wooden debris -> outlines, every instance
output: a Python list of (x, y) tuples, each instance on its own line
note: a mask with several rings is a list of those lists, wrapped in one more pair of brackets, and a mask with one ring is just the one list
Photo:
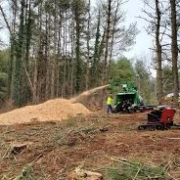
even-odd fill
[(23, 150), (27, 148), (27, 144), (12, 144), (11, 147), (11, 153), (15, 155), (20, 154)]
[(168, 138), (168, 140), (180, 140), (180, 138)]
[(74, 171), (70, 172), (68, 176), (68, 180), (103, 180), (103, 178), (102, 174), (95, 172), (85, 170), (78, 168), (77, 167)]
[(74, 133), (75, 134), (80, 134), (78, 135), (87, 134), (93, 134), (105, 132), (109, 130), (107, 127), (99, 128), (93, 128), (95, 127), (89, 128), (90, 127), (83, 129), (82, 129)]

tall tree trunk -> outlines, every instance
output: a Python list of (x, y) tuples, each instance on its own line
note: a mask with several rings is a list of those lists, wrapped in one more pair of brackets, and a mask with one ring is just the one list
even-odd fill
[(62, 47), (61, 42), (62, 36), (61, 38), (62, 26), (62, 15), (61, 11), (59, 11), (58, 15), (59, 13), (58, 24), (58, 29), (57, 27), (58, 32), (57, 33), (58, 37), (57, 40), (58, 38), (57, 47), (57, 53), (59, 57), (57, 67), (57, 74), (56, 72), (57, 78), (56, 93), (56, 97), (59, 97), (60, 95), (60, 90), (61, 86), (60, 79), (60, 65), (61, 49)]
[(12, 99), (12, 91), (13, 83), (12, 85), (13, 79), (13, 73), (14, 69), (13, 68), (13, 64), (15, 57), (15, 40), (16, 24), (17, 8), (17, 6), (16, 1), (13, 5), (13, 14), (12, 29), (10, 36), (10, 41), (11, 47), (10, 58), (8, 62), (8, 86), (7, 90), (8, 98), (11, 99)]
[(31, 2), (32, 4), (31, 0), (29, 2), (29, 4), (27, 4), (28, 7), (26, 21), (26, 52), (25, 56), (26, 66), (27, 70), (29, 70), (29, 61), (30, 47), (32, 35), (32, 17)]
[(112, 0), (108, 0), (108, 4), (107, 17), (106, 33), (105, 49), (104, 65), (103, 69), (104, 71), (103, 75), (103, 79), (102, 83), (105, 84), (107, 83), (108, 79), (107, 80), (108, 74), (108, 62), (109, 46), (110, 35), (111, 21), (111, 8), (112, 8), (111, 6)]
[(57, 51), (56, 53), (57, 45), (57, 4), (56, 0), (55, 1), (55, 6), (54, 21), (54, 47), (53, 54), (52, 63), (52, 67), (51, 72), (52, 70), (51, 75), (51, 98), (54, 98), (55, 96), (55, 86), (56, 78), (55, 80), (56, 76), (56, 67), (55, 69), (56, 63), (56, 55)]
[(94, 53), (91, 67), (90, 72), (91, 84), (90, 82), (91, 87), (93, 87), (97, 86), (97, 76), (99, 63), (100, 59), (99, 55), (100, 51), (100, 20), (101, 22), (100, 17), (100, 10), (99, 8), (98, 19), (96, 31), (96, 36), (94, 48)]
[(87, 30), (87, 43), (86, 41), (87, 45), (87, 55), (86, 70), (86, 83), (85, 87), (86, 85), (86, 90), (89, 89), (89, 70), (90, 66), (89, 68), (90, 60), (90, 27), (91, 17), (90, 10), (91, 4), (91, 0), (89, 0), (88, 5), (88, 15)]
[(37, 53), (35, 58), (34, 73), (34, 84), (33, 82), (34, 86), (33, 97), (33, 102), (38, 103), (40, 102), (41, 98), (41, 93), (40, 89), (41, 85), (41, 79), (39, 75), (39, 65), (42, 52), (41, 42), (42, 40), (42, 19), (43, 9), (42, 11), (43, 4), (41, 1), (38, 7), (38, 30), (37, 45), (36, 50), (37, 48)]
[(24, 89), (26, 96), (26, 102), (30, 101), (32, 99), (31, 96), (33, 95), (33, 91), (32, 82), (30, 79), (29, 72), (30, 67), (29, 66), (30, 47), (31, 47), (32, 30), (32, 23), (33, 25), (32, 18), (32, 8), (31, 10), (32, 1), (30, 0), (28, 1), (26, 1), (26, 5), (25, 18), (25, 52), (23, 64), (24, 66), (26, 76), (24, 78)]
[(75, 49), (76, 59), (76, 86), (75, 84), (76, 93), (79, 93), (82, 87), (81, 88), (82, 74), (82, 63), (80, 51), (80, 36), (81, 32), (80, 21), (80, 8), (78, 2), (78, 0), (76, 0), (75, 5), (75, 19), (76, 25), (75, 29), (76, 33), (76, 43), (75, 41), (76, 45)]
[(163, 91), (162, 76), (162, 49), (160, 39), (160, 32), (161, 16), (161, 12), (159, 6), (159, 0), (155, 0), (156, 12), (157, 19), (156, 26), (156, 51), (157, 67), (157, 75), (156, 79), (157, 89), (157, 98), (160, 105), (162, 100), (163, 95)]
[(118, 22), (117, 20), (118, 16), (118, 13), (120, 5), (120, 1), (117, 1), (116, 8), (114, 14), (114, 18), (112, 24), (112, 32), (110, 46), (109, 61), (108, 71), (107, 75), (108, 73), (108, 79), (109, 77), (110, 68), (111, 64), (113, 55), (113, 48), (115, 37), (116, 26)]
[(174, 97), (175, 105), (178, 106), (179, 87), (178, 72), (177, 62), (178, 58), (178, 54), (177, 37), (177, 22), (176, 18), (177, 20), (176, 5), (176, 0), (170, 0), (171, 12), (171, 30), (172, 34), (171, 45), (172, 63), (173, 82), (174, 92)]
[(18, 38), (16, 48), (16, 52), (15, 69), (14, 73), (13, 88), (13, 98), (15, 105), (22, 106), (24, 102), (23, 103), (24, 98), (23, 85), (23, 78), (25, 74), (22, 73), (26, 71), (23, 71), (23, 58), (24, 40), (24, 22), (25, 18), (24, 16), (25, 0), (21, 0), (21, 4), (20, 21), (19, 30), (18, 34)]
[(70, 63), (71, 65), (70, 80), (70, 96), (72, 97), (75, 93), (75, 77), (74, 79), (75, 73), (75, 68), (76, 70), (75, 63), (75, 55), (74, 48), (75, 44), (75, 40), (74, 36), (75, 38), (75, 33), (74, 29), (75, 29), (74, 17), (73, 16), (71, 23), (72, 28), (71, 31), (71, 59)]
[(46, 88), (45, 92), (46, 96), (46, 100), (47, 100), (50, 98), (51, 88), (50, 90), (51, 86), (51, 82), (50, 77), (51, 79), (50, 75), (51, 69), (51, 57), (50, 53), (51, 39), (52, 39), (51, 36), (51, 17), (49, 13), (46, 13), (46, 50), (45, 54), (46, 58), (46, 73), (45, 77), (46, 75), (45, 82), (46, 80), (46, 85), (45, 89)]
[(64, 23), (63, 30), (63, 53), (62, 60), (61, 60), (63, 64), (62, 73), (62, 78), (61, 76), (62, 81), (61, 86), (61, 96), (64, 97), (66, 96), (66, 89), (68, 81), (67, 76), (67, 66), (68, 66), (67, 51), (68, 47), (67, 49), (68, 42), (67, 44), (68, 34), (68, 29), (67, 16), (67, 12), (66, 10), (63, 14), (65, 15), (63, 16), (65, 21)]

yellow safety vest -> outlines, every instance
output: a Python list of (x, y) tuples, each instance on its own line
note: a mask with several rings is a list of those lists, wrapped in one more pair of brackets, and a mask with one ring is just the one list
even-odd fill
[(110, 97), (108, 97), (107, 100), (106, 104), (107, 102), (107, 105), (112, 105), (113, 99)]

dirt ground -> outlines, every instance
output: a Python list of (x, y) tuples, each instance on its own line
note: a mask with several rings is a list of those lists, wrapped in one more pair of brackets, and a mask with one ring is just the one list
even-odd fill
[[(0, 126), (0, 179), (5, 180), (12, 179), (16, 180), (21, 179), (34, 179), (54, 180), (67, 179), (68, 173), (78, 167), (88, 170), (102, 173), (105, 179), (107, 179), (107, 169), (114, 167), (116, 163), (131, 162), (140, 162), (148, 166), (155, 167), (161, 167), (166, 173), (166, 177), (160, 177), (149, 178), (150, 179), (180, 179), (180, 130), (168, 130), (140, 131), (136, 129), (138, 125), (146, 122), (147, 112), (143, 113), (125, 114), (113, 114), (108, 116), (102, 112), (87, 115), (86, 117), (80, 116), (60, 122), (34, 122), (30, 124), (22, 125)], [(139, 170), (135, 176), (129, 179), (141, 179), (138, 175)], [(18, 149), (14, 149), (19, 145), (26, 145)], [(123, 180), (123, 178), (113, 178), (117, 180), (118, 179)]]

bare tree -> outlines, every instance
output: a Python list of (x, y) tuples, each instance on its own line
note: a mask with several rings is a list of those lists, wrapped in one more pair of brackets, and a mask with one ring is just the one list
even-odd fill
[(90, 57), (91, 59), (90, 54), (90, 30), (91, 16), (91, 0), (88, 0), (88, 14), (87, 29), (87, 55), (86, 59), (87, 57), (86, 68), (86, 91), (89, 87), (90, 82), (89, 77), (89, 71)]
[(163, 82), (162, 75), (162, 36), (161, 32), (162, 26), (162, 12), (160, 8), (160, 4), (159, 0), (154, 0), (154, 2), (149, 2), (148, 0), (144, 0), (144, 2), (146, 6), (149, 10), (143, 9), (143, 12), (146, 14), (147, 18), (145, 17), (140, 17), (143, 19), (148, 22), (149, 22), (149, 25), (147, 29), (147, 33), (152, 36), (155, 40), (155, 48), (152, 50), (155, 51), (154, 67), (156, 70), (156, 96), (159, 104), (161, 104), (162, 99), (163, 95), (163, 87), (162, 80)]
[(156, 52), (157, 68), (157, 74), (156, 78), (157, 84), (157, 96), (159, 104), (161, 104), (162, 99), (163, 95), (163, 91), (162, 76), (162, 48), (160, 40), (160, 35), (161, 19), (161, 13), (159, 5), (159, 0), (155, 0), (156, 19), (156, 24), (155, 22), (156, 26), (155, 35), (156, 48)]
[(171, 48), (172, 60), (172, 64), (173, 80), (174, 94), (174, 98), (176, 106), (178, 106), (179, 87), (178, 72), (178, 68), (177, 64), (178, 58), (178, 53), (177, 36), (177, 22), (176, 18), (177, 20), (176, 4), (176, 0), (170, 0), (171, 14), (171, 31), (172, 35), (171, 42)]
[(103, 75), (103, 81), (102, 79), (103, 84), (104, 84), (108, 83), (105, 81), (107, 81), (108, 73), (108, 65), (107, 67), (108, 63), (109, 48), (110, 34), (111, 22), (112, 4), (112, 0), (108, 0), (108, 4), (107, 15), (106, 30), (105, 47), (105, 51), (104, 60)]

